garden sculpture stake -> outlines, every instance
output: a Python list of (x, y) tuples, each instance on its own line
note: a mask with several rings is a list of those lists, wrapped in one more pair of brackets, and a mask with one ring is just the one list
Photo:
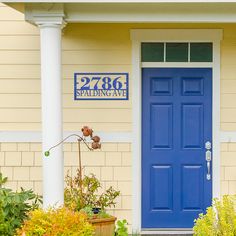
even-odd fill
[[(82, 141), (85, 144), (89, 151), (92, 151), (96, 149), (100, 149), (101, 148), (100, 137), (98, 136), (93, 136), (93, 130), (87, 126), (84, 126), (81, 130), (83, 135), (81, 136), (77, 134), (73, 134), (69, 135), (66, 137), (60, 142), (48, 149), (44, 154), (47, 158), (50, 154), (50, 151), (58, 146), (62, 144), (68, 139), (71, 137), (75, 137), (77, 138), (78, 148), (79, 166), (79, 171), (80, 175), (79, 178), (80, 190), (82, 194), (83, 188), (82, 180), (83, 180), (82, 174), (82, 170), (81, 151), (81, 147), (80, 145)], [(85, 139), (88, 137), (90, 137), (91, 142), (92, 140), (91, 147), (89, 144), (87, 140)]]

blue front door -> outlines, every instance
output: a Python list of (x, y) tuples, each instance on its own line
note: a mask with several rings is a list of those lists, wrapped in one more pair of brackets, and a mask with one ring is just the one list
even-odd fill
[(208, 68), (144, 68), (142, 71), (142, 228), (192, 228), (194, 219), (201, 213), (211, 204), (212, 196), (212, 177), (207, 179), (208, 168), (207, 167), (205, 142), (212, 142), (212, 69)]

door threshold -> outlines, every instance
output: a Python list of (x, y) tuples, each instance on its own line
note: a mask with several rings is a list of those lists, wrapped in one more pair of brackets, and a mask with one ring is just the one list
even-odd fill
[(159, 236), (163, 235), (164, 236), (184, 236), (184, 235), (188, 236), (192, 236), (193, 234), (193, 233), (192, 229), (149, 229), (145, 230), (147, 229), (142, 229), (141, 231), (141, 235), (153, 236), (155, 235)]

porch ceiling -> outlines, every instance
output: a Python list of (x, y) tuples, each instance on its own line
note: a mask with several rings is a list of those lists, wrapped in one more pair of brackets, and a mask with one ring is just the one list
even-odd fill
[(83, 0), (75, 2), (71, 1), (65, 2), (58, 0), (57, 3), (24, 1), (16, 3), (4, 2), (14, 8), (25, 13), (25, 17), (27, 21), (34, 23), (34, 15), (51, 17), (49, 16), (52, 15), (64, 16), (64, 20), (67, 22), (95, 22), (118, 23), (147, 23), (158, 22), (171, 23), (175, 22), (182, 23), (236, 23), (236, 1), (197, 1), (172, 1), (165, 0), (143, 2), (139, 1), (111, 1), (105, 0), (97, 2), (90, 0)]

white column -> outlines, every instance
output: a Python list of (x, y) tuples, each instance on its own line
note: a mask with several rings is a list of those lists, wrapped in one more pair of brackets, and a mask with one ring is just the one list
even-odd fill
[(59, 146), (52, 150), (49, 157), (44, 157), (44, 152), (62, 140), (63, 135), (62, 132), (62, 94), (61, 61), (61, 24), (53, 23), (43, 23), (38, 25), (40, 29), (41, 61), (41, 78), (42, 124), (42, 135), (43, 157), (43, 204), (44, 208), (51, 206), (59, 206), (63, 204), (64, 200), (64, 170), (63, 172), (64, 165), (62, 145)]

